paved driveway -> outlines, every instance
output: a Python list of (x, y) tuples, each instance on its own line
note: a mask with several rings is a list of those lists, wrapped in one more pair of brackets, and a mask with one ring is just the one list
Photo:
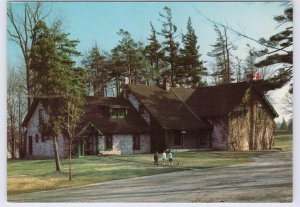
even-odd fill
[(137, 178), (112, 181), (77, 187), (66, 188), (57, 190), (24, 194), (10, 197), (10, 201), (15, 202), (292, 202), (292, 156), (291, 152), (276, 152), (266, 154), (255, 159), (253, 163), (242, 165), (209, 169), (196, 169), (177, 172)]

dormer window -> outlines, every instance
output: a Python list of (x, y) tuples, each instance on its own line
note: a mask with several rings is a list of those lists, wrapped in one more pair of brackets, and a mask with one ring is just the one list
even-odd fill
[(119, 106), (112, 106), (114, 107), (110, 107), (110, 117), (113, 118), (125, 118), (127, 116), (128, 112), (127, 108)]

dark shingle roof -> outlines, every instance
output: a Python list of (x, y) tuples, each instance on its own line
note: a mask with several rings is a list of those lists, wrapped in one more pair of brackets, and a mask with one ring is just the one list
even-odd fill
[[(78, 129), (81, 130), (81, 128), (86, 126), (88, 123), (92, 123), (95, 127), (103, 133), (119, 134), (122, 133), (149, 133), (150, 129), (147, 124), (139, 114), (131, 105), (128, 101), (120, 97), (116, 98), (106, 98), (86, 97), (86, 103), (84, 107), (85, 113), (79, 125)], [(111, 118), (109, 114), (109, 108), (116, 106), (128, 109), (128, 116), (124, 118)]]
[(234, 107), (241, 103), (242, 99), (244, 96), (246, 91), (249, 87), (249, 84), (246, 82), (237, 83), (227, 84), (215, 86), (205, 87), (200, 87), (195, 89), (175, 88), (172, 89), (201, 117), (215, 117), (227, 115)]
[[(78, 132), (89, 123), (93, 124), (95, 127), (103, 133), (119, 134), (122, 133), (149, 133), (150, 129), (148, 125), (138, 113), (131, 105), (128, 101), (120, 97), (118, 98), (112, 97), (108, 98), (90, 97), (86, 97), (86, 102), (84, 108), (84, 114), (82, 118), (78, 127)], [(110, 118), (109, 111), (109, 107), (120, 107), (127, 108), (128, 112), (128, 116), (124, 118)], [(26, 126), (31, 118), (37, 106), (38, 106), (39, 100), (35, 99), (32, 104), (21, 126)]]
[[(229, 114), (232, 110), (235, 107), (241, 103), (246, 91), (250, 86), (250, 82), (242, 82), (238, 83), (224, 84), (223, 85), (204, 87), (200, 87), (195, 89), (181, 88), (170, 88), (175, 92), (176, 96), (171, 92), (168, 92), (158, 87), (154, 86), (132, 85), (129, 86), (130, 89), (163, 127), (170, 128), (199, 128), (207, 126), (205, 121), (199, 122), (183, 104), (179, 99), (186, 103), (199, 117), (207, 118), (224, 116)], [(262, 98), (262, 99), (275, 117), (278, 115), (270, 103), (265, 100), (266, 98), (263, 94), (259, 93), (259, 88), (257, 88), (253, 85), (255, 90)]]
[(194, 130), (201, 129), (206, 129), (210, 127), (208, 123), (202, 120), (198, 120), (188, 109), (172, 92), (168, 92), (161, 88), (155, 86), (133, 85), (128, 85), (129, 89), (140, 101), (149, 112), (161, 126), (161, 127), (169, 129)]
[(241, 103), (244, 96), (245, 96), (246, 90), (252, 86), (254, 90), (259, 96), (269, 110), (270, 110), (274, 117), (277, 117), (278, 115), (276, 111), (265, 96), (260, 92), (261, 88), (252, 83), (246, 82), (242, 82), (238, 83), (225, 84), (216, 86), (204, 87), (200, 87), (195, 89), (175, 88), (172, 89), (201, 117), (218, 117), (227, 115), (231, 112), (233, 108), (237, 106)]

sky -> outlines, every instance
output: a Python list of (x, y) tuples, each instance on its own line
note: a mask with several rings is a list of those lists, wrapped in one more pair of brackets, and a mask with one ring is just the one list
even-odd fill
[[(65, 32), (70, 33), (69, 39), (78, 39), (80, 42), (76, 48), (84, 55), (88, 51), (96, 44), (102, 51), (109, 51), (118, 44), (120, 37), (117, 33), (120, 29), (127, 30), (136, 41), (140, 41), (147, 44), (147, 39), (151, 33), (150, 26), (151, 21), (157, 31), (161, 31), (161, 24), (159, 16), (159, 12), (164, 13), (163, 9), (166, 5), (172, 10), (173, 22), (178, 28), (178, 33), (177, 41), (181, 42), (181, 34), (185, 34), (188, 17), (191, 17), (193, 27), (198, 38), (198, 44), (200, 47), (201, 58), (205, 63), (206, 67), (210, 68), (213, 59), (206, 54), (212, 50), (211, 45), (215, 43), (216, 39), (216, 34), (213, 24), (203, 17), (203, 15), (215, 21), (230, 27), (257, 40), (263, 37), (267, 38), (283, 28), (277, 28), (277, 22), (272, 18), (283, 13), (282, 3), (278, 2), (172, 2), (43, 2), (45, 13), (51, 9), (51, 15), (46, 19), (49, 25), (57, 18), (61, 19), (63, 23), (62, 27)], [(245, 58), (248, 50), (246, 43), (257, 49), (262, 49), (260, 45), (252, 41), (229, 32), (229, 38), (238, 49), (232, 53), (240, 58)], [(15, 43), (8, 41), (7, 48), (8, 66), (16, 68), (20, 68), (24, 65), (20, 50)], [(271, 93), (274, 106), (281, 116), (275, 120), (281, 120), (284, 115), (281, 110), (280, 103), (281, 98), (289, 88), (284, 86), (284, 88)], [(13, 9), (16, 14), (22, 15), (23, 7), (23, 2), (12, 2)], [(77, 64), (80, 64), (82, 57), (77, 59)], [(161, 37), (157, 36), (161, 42)]]

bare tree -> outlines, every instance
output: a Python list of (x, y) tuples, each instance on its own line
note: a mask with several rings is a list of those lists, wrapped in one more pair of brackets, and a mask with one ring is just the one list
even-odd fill
[(26, 112), (26, 106), (24, 96), (25, 96), (24, 89), (24, 82), (21, 75), (20, 71), (16, 71), (13, 69), (9, 69), (8, 74), (7, 100), (7, 124), (8, 152), (10, 152), (12, 158), (14, 159), (21, 155), (24, 143), (22, 139), (22, 131), (21, 122)]
[(26, 85), (28, 97), (27, 103), (29, 107), (32, 100), (32, 91), (33, 83), (31, 83), (30, 59), (30, 52), (32, 40), (35, 36), (36, 30), (33, 29), (39, 20), (44, 20), (48, 17), (52, 10), (51, 8), (48, 12), (43, 12), (43, 6), (41, 2), (29, 3), (28, 2), (24, 3), (24, 7), (22, 15), (15, 12), (12, 6), (13, 2), (8, 2), (7, 15), (9, 23), (7, 29), (9, 40), (13, 41), (20, 47), (25, 64), (26, 76)]
[(81, 117), (82, 117), (83, 113), (82, 107), (84, 103), (84, 98), (80, 95), (71, 95), (73, 96), (68, 96), (66, 99), (66, 104), (64, 108), (65, 113), (66, 115), (64, 118), (63, 124), (67, 135), (68, 144), (69, 168), (69, 179), (71, 182), (72, 178), (72, 170), (71, 163), (72, 153), (73, 141), (75, 140), (76, 136), (76, 127), (77, 127)]
[(292, 115), (293, 113), (293, 94), (289, 92), (287, 92), (285, 96), (281, 99), (281, 108), (284, 112), (284, 113), (288, 115)]

